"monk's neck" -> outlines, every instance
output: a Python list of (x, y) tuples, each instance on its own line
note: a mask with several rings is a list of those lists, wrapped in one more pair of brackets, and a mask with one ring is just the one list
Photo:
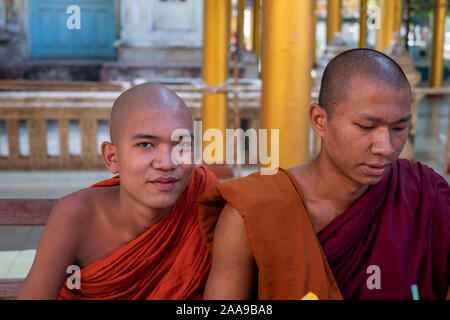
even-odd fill
[(356, 200), (362, 196), (369, 186), (360, 184), (345, 176), (329, 161), (320, 155), (310, 163), (306, 170), (306, 174), (309, 175), (313, 189), (314, 196), (320, 199), (327, 199), (340, 205), (346, 207), (351, 206)]
[(170, 208), (151, 208), (131, 197), (124, 192), (120, 192), (116, 200), (117, 213), (116, 216), (116, 221), (125, 234), (128, 234), (132, 239), (136, 238), (157, 223), (169, 212)]
[(325, 161), (319, 156), (311, 162), (305, 165), (291, 169), (295, 176), (301, 188), (302, 193), (306, 201), (309, 210), (314, 222), (316, 231), (320, 230), (337, 217), (348, 209), (357, 199), (361, 197), (368, 188), (368, 185), (361, 185), (342, 175), (334, 166), (327, 161)]

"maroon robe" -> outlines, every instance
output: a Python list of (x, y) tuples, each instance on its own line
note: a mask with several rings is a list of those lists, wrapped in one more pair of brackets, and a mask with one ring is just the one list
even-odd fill
[[(336, 280), (345, 299), (412, 299), (411, 285), (418, 284), (420, 299), (445, 299), (450, 280), (450, 188), (445, 179), (428, 167), (419, 163), (412, 164), (406, 160), (398, 160), (387, 175), (378, 183), (372, 187), (346, 211), (319, 232), (318, 236)], [(373, 288), (375, 272), (368, 266), (378, 266), (380, 271), (380, 289)]]

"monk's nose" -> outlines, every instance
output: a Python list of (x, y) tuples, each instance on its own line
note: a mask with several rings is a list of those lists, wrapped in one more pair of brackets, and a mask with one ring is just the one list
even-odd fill
[(171, 148), (169, 147), (160, 147), (158, 151), (156, 156), (152, 162), (152, 167), (156, 169), (165, 170), (172, 170), (176, 168), (176, 164), (172, 159)]
[(380, 128), (376, 133), (374, 139), (371, 150), (373, 154), (385, 156), (388, 156), (395, 152), (395, 150), (392, 141), (392, 137), (390, 133), (389, 128)]

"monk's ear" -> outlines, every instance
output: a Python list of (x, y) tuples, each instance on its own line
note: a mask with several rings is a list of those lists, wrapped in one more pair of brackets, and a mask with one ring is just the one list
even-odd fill
[(116, 174), (119, 172), (118, 162), (117, 155), (117, 150), (116, 146), (106, 141), (102, 143), (101, 147), (101, 151), (104, 162), (107, 168), (111, 173)]
[(325, 133), (327, 121), (327, 114), (324, 108), (323, 108), (318, 104), (313, 104), (311, 105), (309, 113), (310, 118), (310, 122), (313, 129), (318, 136), (323, 137)]

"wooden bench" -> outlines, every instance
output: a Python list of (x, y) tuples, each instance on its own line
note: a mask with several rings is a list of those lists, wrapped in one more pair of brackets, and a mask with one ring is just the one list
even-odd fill
[[(50, 213), (56, 201), (56, 200), (34, 200), (29, 199), (23, 200), (12, 200), (0, 199), (0, 226), (42, 226), (46, 224)], [(0, 299), (13, 299), (18, 295), (24, 279), (0, 279)]]

